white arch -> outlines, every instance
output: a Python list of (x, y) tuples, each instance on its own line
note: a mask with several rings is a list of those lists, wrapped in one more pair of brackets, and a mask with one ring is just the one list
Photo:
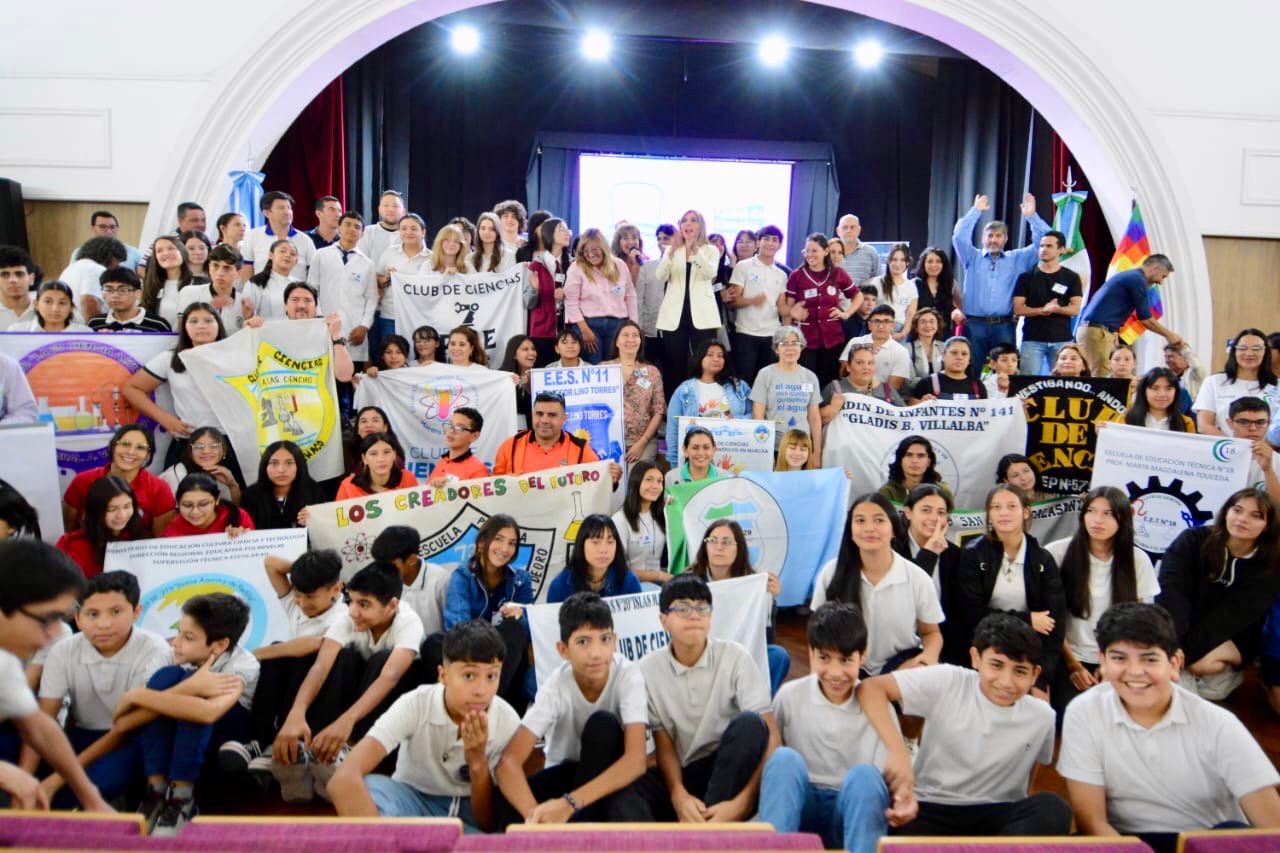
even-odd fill
[[(1173, 160), (1146, 128), (1152, 124), (1116, 88), (1127, 83), (1103, 56), (1091, 55), (1067, 21), (1044, 18), (1033, 4), (1015, 0), (818, 0), (826, 5), (853, 11), (923, 33), (975, 59), (1014, 87), (1052, 124), (1084, 168), (1115, 235), (1125, 227), (1133, 188), (1141, 188), (1140, 200), (1154, 249), (1168, 254), (1178, 271), (1164, 295), (1171, 324), (1202, 354), (1211, 351), (1212, 307), (1206, 258), (1189, 191), (1169, 166)], [(259, 168), (280, 136), (315, 95), (344, 69), (385, 42), (425, 22), (485, 2), (471, 0), (315, 0), (274, 33), (249, 30), (242, 60), (230, 63), (211, 86), (210, 106), (177, 139), (154, 189), (143, 233), (151, 236), (165, 229), (178, 202), (194, 197), (212, 212), (223, 209), (228, 188), (227, 171), (234, 168)]]

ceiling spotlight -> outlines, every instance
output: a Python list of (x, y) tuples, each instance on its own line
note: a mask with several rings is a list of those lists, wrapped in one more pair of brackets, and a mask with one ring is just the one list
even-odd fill
[(452, 30), (451, 37), (451, 46), (455, 52), (466, 55), (475, 53), (479, 46), (479, 33), (473, 26), (463, 25)]
[(884, 52), (880, 43), (872, 38), (860, 42), (854, 47), (853, 54), (855, 62), (860, 68), (872, 68), (878, 65), (883, 57)]
[(612, 39), (608, 33), (601, 30), (594, 29), (587, 32), (582, 41), (582, 52), (588, 60), (599, 61), (607, 59), (611, 51)]
[(759, 56), (764, 65), (775, 68), (783, 65), (786, 61), (789, 51), (789, 45), (781, 36), (769, 36), (762, 41), (759, 46)]

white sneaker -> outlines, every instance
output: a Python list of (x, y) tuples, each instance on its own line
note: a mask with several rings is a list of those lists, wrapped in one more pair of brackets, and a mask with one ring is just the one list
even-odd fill
[(314, 797), (314, 782), (311, 771), (311, 757), (309, 752), (299, 743), (299, 761), (294, 764), (283, 764), (272, 760), (271, 773), (279, 784), (284, 802), (294, 804), (311, 802)]
[(1196, 682), (1195, 692), (1202, 698), (1211, 701), (1218, 702), (1224, 700), (1243, 683), (1243, 670), (1228, 666), (1224, 671), (1215, 675), (1194, 677)]
[(343, 745), (333, 762), (327, 764), (316, 761), (310, 765), (314, 786), (315, 793), (328, 802), (332, 802), (327, 790), (327, 785), (350, 751), (350, 746)]

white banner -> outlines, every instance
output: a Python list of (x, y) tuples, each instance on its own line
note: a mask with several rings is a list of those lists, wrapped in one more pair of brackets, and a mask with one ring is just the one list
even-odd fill
[[(58, 471), (63, 492), (77, 473), (105, 465), (108, 461), (107, 444), (117, 426), (137, 421), (156, 433), (157, 451), (150, 470), (159, 474), (170, 440), (168, 434), (132, 408), (120, 393), (120, 387), (156, 354), (173, 351), (178, 336), (172, 334), (96, 333), (22, 333), (0, 332), (0, 351), (19, 361), (37, 402), (40, 420), (52, 425), (56, 435)], [(161, 408), (172, 412), (172, 400), (166, 383), (153, 396)]]
[(296, 529), (249, 531), (232, 540), (225, 533), (109, 543), (104, 564), (105, 571), (124, 570), (137, 576), (142, 593), (139, 625), (169, 639), (176, 634), (176, 625), (187, 600), (208, 593), (229, 593), (242, 599), (250, 608), (250, 621), (238, 644), (249, 651), (271, 643), (288, 639), (289, 628), (286, 615), (266, 575), (262, 559), (270, 554), (292, 561), (307, 550), (307, 531)]
[(1136, 545), (1156, 558), (1160, 557), (1179, 533), (1208, 523), (1218, 509), (1232, 493), (1247, 486), (1252, 456), (1249, 442), (1243, 440), (1176, 432), (1158, 431), (1120, 424), (1111, 424), (1099, 431), (1091, 487), (1114, 486), (1128, 493), (1133, 506)]
[(299, 445), (314, 479), (323, 480), (344, 474), (343, 452), (329, 331), (323, 319), (268, 321), (258, 328), (246, 328), (228, 338), (186, 351), (183, 360), (230, 439), (247, 484), (256, 482), (261, 454), (270, 443), (285, 439)]
[(997, 461), (1007, 453), (1023, 453), (1026, 441), (1026, 419), (1019, 400), (972, 400), (932, 401), (903, 409), (865, 395), (845, 394), (843, 408), (827, 428), (823, 452), (823, 467), (843, 467), (852, 471), (851, 494), (856, 495), (877, 490), (888, 480), (888, 470), (900, 442), (908, 436), (922, 436), (930, 441), (937, 456), (937, 471), (953, 493), (957, 507), (982, 507), (988, 490), (994, 485)]
[(531, 572), (535, 600), (544, 600), (549, 583), (565, 566), (581, 522), (589, 514), (607, 512), (612, 485), (607, 463), (598, 463), (545, 470), (522, 476), (502, 476), (439, 487), (421, 487), (311, 506), (307, 526), (312, 549), (332, 548), (344, 558), (343, 579), (371, 562), (370, 549), (377, 534), (390, 525), (412, 525), (422, 536), (420, 552), (422, 559), (452, 570), (469, 562), (479, 528), (490, 516), (501, 513), (512, 515), (521, 527), (521, 544), (513, 565)]
[[(749, 652), (767, 679), (766, 627), (771, 605), (767, 587), (767, 574), (757, 573), (748, 576), (710, 583), (713, 601), (710, 636), (739, 643)], [(659, 620), (659, 590), (605, 599), (612, 612), (618, 651), (632, 661), (638, 661), (647, 653), (666, 646), (670, 640)], [(555, 645), (560, 638), (558, 616), (561, 604), (542, 604), (526, 608), (533, 648), (537, 682), (541, 684), (562, 661)]]
[(406, 455), (406, 468), (424, 483), (435, 465), (447, 452), (444, 428), (454, 410), (464, 407), (476, 408), (484, 418), (483, 430), (472, 446), (473, 453), (491, 467), (498, 450), (504, 440), (517, 432), (515, 390), (512, 374), (478, 366), (456, 367), (444, 364), (379, 371), (377, 378), (363, 378), (356, 387), (355, 406), (376, 405), (385, 411)]
[(679, 417), (677, 421), (678, 467), (684, 464), (684, 438), (689, 428), (696, 425), (708, 429), (715, 439), (717, 450), (712, 464), (724, 474), (739, 474), (745, 471), (774, 471), (775, 457), (774, 451), (776, 422), (771, 420), (764, 421), (730, 418), (697, 418)]
[(598, 458), (622, 464), (626, 453), (622, 388), (622, 369), (620, 365), (584, 365), (576, 368), (538, 369), (531, 371), (531, 398), (544, 391), (561, 394), (565, 398), (567, 420), (564, 429), (577, 437), (587, 439)]
[(523, 301), (524, 267), (518, 266), (504, 273), (449, 274), (432, 272), (418, 275), (392, 274), (390, 288), (395, 307), (397, 332), (411, 341), (413, 330), (423, 325), (433, 326), (444, 340), (452, 329), (462, 325), (472, 326), (479, 335), (491, 362), (504, 356), (503, 349), (510, 338), (525, 331), (527, 316)]
[(63, 533), (62, 503), (61, 498), (63, 491), (59, 483), (55, 434), (51, 423), (0, 426), (0, 477), (19, 492), (36, 511), (42, 539), (53, 545)]

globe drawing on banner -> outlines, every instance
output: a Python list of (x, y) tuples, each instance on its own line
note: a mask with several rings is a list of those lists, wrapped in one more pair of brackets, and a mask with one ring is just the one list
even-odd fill
[(787, 524), (781, 508), (773, 497), (762, 487), (748, 480), (737, 478), (724, 478), (713, 482), (700, 490), (687, 504), (684, 514), (687, 540), (690, 544), (690, 563), (697, 549), (693, 544), (701, 541), (712, 523), (723, 518), (735, 521), (742, 527), (747, 542), (750, 564), (758, 570), (779, 571), (784, 563), (788, 549)]
[(250, 611), (249, 623), (238, 644), (250, 652), (261, 645), (268, 629), (269, 616), (266, 602), (254, 586), (242, 579), (230, 575), (214, 573), (196, 573), (166, 582), (146, 592), (140, 600), (141, 613), (138, 624), (167, 638), (174, 635), (185, 604), (194, 597), (215, 593), (223, 593), (236, 596), (248, 604)]

